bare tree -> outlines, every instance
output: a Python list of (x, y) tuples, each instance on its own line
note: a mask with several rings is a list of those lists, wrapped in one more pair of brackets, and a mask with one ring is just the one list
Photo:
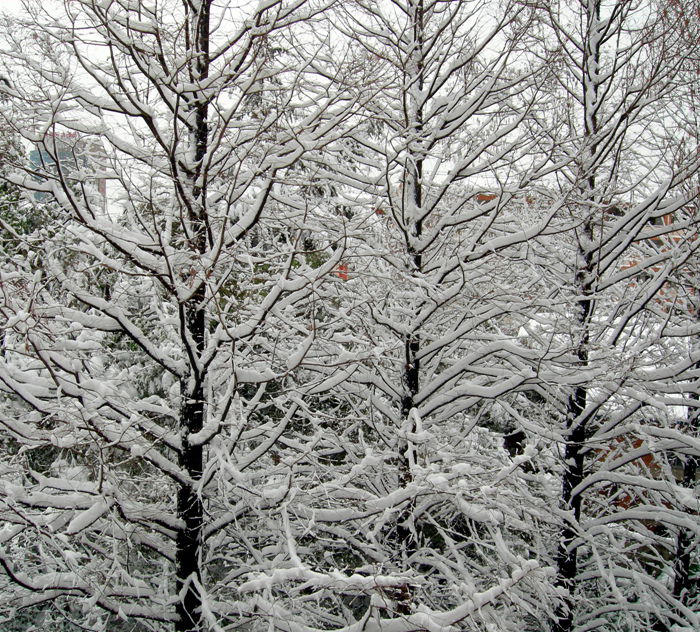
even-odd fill
[[(324, 2), (272, 0), (252, 9), (214, 0), (70, 0), (52, 5), (32, 1), (28, 17), (5, 23), (1, 117), (32, 151), (28, 160), (15, 155), (3, 177), (24, 193), (14, 202), (1, 264), (0, 447), (0, 612), (7, 623), (25, 616), (48, 628), (195, 632), (246, 629), (302, 631), (542, 630), (548, 617), (554, 631), (671, 629), (699, 625), (692, 573), (698, 533), (696, 507), (698, 321), (688, 310), (697, 297), (696, 131), (682, 104), (693, 102), (693, 29), (672, 27), (688, 13), (687, 5), (583, 0), (573, 5), (502, 0), (419, 0)], [(673, 462), (684, 465), (682, 480), (673, 479)], [(12, 221), (41, 216), (18, 231)]]
[[(549, 315), (552, 337), (545, 337), (557, 379), (548, 379), (548, 398), (561, 418), (561, 530), (556, 554), (557, 584), (569, 594), (555, 615), (554, 629), (561, 632), (604, 624), (612, 629), (646, 629), (667, 617), (667, 604), (673, 601), (658, 577), (666, 566), (658, 552), (662, 525), (684, 521), (685, 508), (673, 509), (653, 478), (659, 477), (663, 451), (647, 434), (669, 417), (664, 405), (654, 408), (651, 393), (655, 370), (669, 362), (669, 341), (659, 336), (673, 299), (668, 292), (675, 276), (695, 255), (696, 218), (685, 211), (696, 194), (685, 187), (697, 170), (697, 156), (676, 163), (673, 159), (679, 140), (673, 131), (662, 131), (666, 121), (671, 121), (667, 104), (680, 95), (678, 78), (688, 53), (655, 5), (643, 3), (611, 3), (593, 0), (547, 7), (551, 35), (544, 37), (560, 54), (556, 75), (562, 102), (561, 128), (552, 127), (552, 118), (542, 123), (569, 140), (557, 146), (573, 160), (556, 174), (556, 195), (565, 197), (565, 211), (572, 226), (571, 238), (549, 243), (546, 259), (561, 281), (555, 293), (561, 301), (559, 310)], [(694, 624), (696, 616), (686, 609), (682, 620)]]
[[(346, 212), (348, 243), (336, 284), (326, 289), (336, 333), (323, 343), (325, 356), (307, 357), (309, 371), (319, 383), (333, 383), (332, 397), (324, 401), (336, 419), (311, 428), (324, 452), (299, 455), (300, 461), (319, 474), (319, 483), (296, 496), (292, 508), (299, 520), (290, 520), (290, 539), (297, 542), (297, 554), (313, 545), (304, 535), (310, 532), (323, 540), (325, 555), (314, 558), (314, 568), (274, 571), (251, 579), (242, 590), (268, 593), (266, 609), (278, 627), (293, 630), (314, 628), (423, 630), (452, 625), (487, 629), (496, 620), (518, 627), (540, 619), (556, 597), (539, 558), (544, 534), (533, 535), (532, 525), (545, 524), (539, 476), (530, 489), (522, 474), (529, 456), (512, 461), (501, 444), (509, 413), (497, 413), (492, 401), (535, 388), (537, 355), (518, 338), (534, 295), (542, 291), (544, 278), (528, 263), (527, 240), (547, 230), (557, 206), (536, 213), (531, 193), (551, 169), (550, 156), (540, 151), (547, 137), (530, 124), (549, 70), (528, 49), (540, 43), (528, 35), (537, 14), (518, 3), (408, 1), (386, 4), (352, 3), (331, 14), (341, 39), (376, 90), (353, 131), (331, 147), (344, 177), (329, 172), (328, 152), (320, 158), (319, 174), (336, 178), (337, 199)], [(294, 620), (293, 611), (301, 606), (309, 612), (302, 623)], [(355, 572), (351, 578), (341, 576), (335, 568)]]
[[(2, 607), (10, 611), (48, 602), (81, 627), (116, 630), (120, 617), (154, 630), (172, 626), (179, 632), (221, 628), (229, 616), (237, 621), (254, 606), (237, 601), (233, 577), (264, 563), (262, 554), (245, 548), (239, 558), (226, 555), (231, 542), (246, 543), (244, 523), (255, 513), (279, 506), (284, 470), (254, 471), (299, 409), (298, 395), (289, 386), (295, 367), (317, 330), (312, 298), (319, 281), (336, 266), (342, 251), (342, 227), (324, 232), (322, 265), (310, 264), (304, 251), (303, 234), (318, 227), (319, 207), (310, 208), (295, 170), (304, 153), (327, 142), (355, 104), (334, 92), (333, 76), (323, 76), (308, 37), (305, 49), (292, 47), (295, 24), (311, 29), (324, 6), (301, 2), (269, 2), (247, 12), (229, 3), (193, 0), (157, 3), (78, 1), (54, 7), (34, 5), (29, 19), (9, 23), (2, 61), (17, 80), (2, 88), (13, 109), (10, 124), (34, 147), (37, 158), (11, 177), (33, 203), (51, 208), (57, 230), (26, 237), (37, 259), (3, 258), (1, 307), (5, 342), (0, 378), (4, 401), (1, 425), (11, 435), (14, 454), (2, 472), (1, 512), (5, 525), (1, 563), (6, 578)], [(109, 180), (106, 201), (96, 181)]]

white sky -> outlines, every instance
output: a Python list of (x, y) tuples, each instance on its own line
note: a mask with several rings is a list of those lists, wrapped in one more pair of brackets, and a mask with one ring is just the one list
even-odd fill
[(9, 14), (17, 12), (21, 6), (21, 0), (0, 0), (0, 11), (4, 13), (8, 13)]
[[(9, 14), (9, 15), (21, 13), (24, 4), (36, 3), (36, 0), (0, 0), (0, 13)], [(60, 0), (42, 0), (38, 3), (45, 9), (49, 9), (52, 4), (61, 7), (64, 3)]]

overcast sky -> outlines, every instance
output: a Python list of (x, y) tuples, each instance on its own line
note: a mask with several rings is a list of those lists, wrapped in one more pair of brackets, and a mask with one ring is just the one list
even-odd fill
[(21, 0), (0, 0), (0, 11), (7, 13), (13, 13), (17, 11), (21, 5)]
[[(8, 14), (15, 14), (20, 12), (24, 3), (33, 2), (36, 0), (0, 0), (0, 12)], [(41, 5), (45, 8), (49, 8), (53, 4), (57, 4), (60, 6), (61, 3), (50, 0), (42, 0)]]

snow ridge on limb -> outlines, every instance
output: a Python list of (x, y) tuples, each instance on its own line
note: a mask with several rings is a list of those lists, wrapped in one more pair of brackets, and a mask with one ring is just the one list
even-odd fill
[[(500, 579), (497, 584), (484, 591), (475, 593), (460, 606), (446, 611), (437, 611), (420, 605), (416, 612), (397, 618), (380, 618), (379, 612), (386, 608), (391, 609), (391, 602), (384, 593), (384, 589), (416, 582), (416, 578), (407, 578), (399, 576), (344, 576), (339, 573), (323, 575), (302, 569), (292, 569), (278, 572), (264, 579), (254, 580), (241, 586), (242, 591), (253, 590), (275, 581), (305, 580), (304, 586), (332, 586), (339, 590), (373, 594), (372, 605), (361, 619), (352, 624), (337, 628), (333, 628), (334, 632), (358, 632), (362, 630), (401, 632), (416, 632), (424, 630), (440, 632), (461, 630), (463, 624), (473, 618), (479, 619), (482, 610), (486, 610), (500, 599), (508, 599), (508, 593), (519, 583), (539, 573), (543, 573), (536, 561), (525, 561), (508, 576)], [(276, 627), (291, 632), (299, 632), (304, 629), (316, 632), (321, 628), (311, 628), (290, 622), (285, 616), (284, 610), (272, 603), (266, 603), (264, 599), (259, 599), (257, 603), (275, 623)]]

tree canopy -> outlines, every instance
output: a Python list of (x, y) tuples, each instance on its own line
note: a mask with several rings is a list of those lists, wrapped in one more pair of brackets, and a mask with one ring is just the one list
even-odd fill
[(700, 628), (698, 490), (698, 249), (697, 22), (694, 2), (462, 0), (270, 0), (254, 5), (208, 0), (26, 2), (24, 13), (4, 18), (0, 47), (0, 327), (0, 621), (6, 630), (213, 632), (248, 630), (373, 632), (454, 631), (688, 631)]

